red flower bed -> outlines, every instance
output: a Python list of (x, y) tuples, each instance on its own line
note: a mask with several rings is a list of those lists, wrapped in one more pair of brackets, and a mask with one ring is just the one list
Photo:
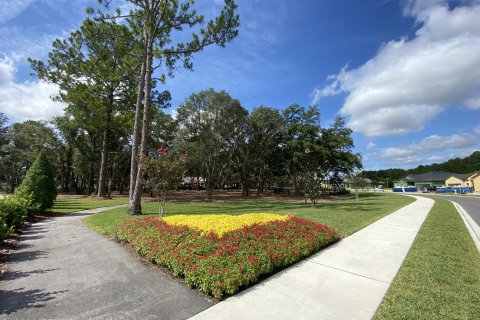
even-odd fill
[(183, 226), (169, 225), (159, 218), (150, 217), (125, 222), (115, 232), (117, 239), (130, 243), (135, 250), (155, 263), (168, 268), (177, 276), (183, 276), (189, 285), (196, 287), (218, 299), (225, 295), (232, 295), (241, 288), (257, 281), (259, 276), (270, 273), (276, 269), (292, 264), (314, 253), (326, 245), (338, 239), (337, 232), (327, 226), (304, 219), (292, 217), (284, 221), (273, 221), (268, 223), (251, 225), (225, 234), (220, 238), (213, 233), (202, 237), (201, 231)]

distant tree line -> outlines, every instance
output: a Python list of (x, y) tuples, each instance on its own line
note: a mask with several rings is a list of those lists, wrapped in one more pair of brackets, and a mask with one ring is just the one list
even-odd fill
[(364, 171), (360, 174), (364, 177), (376, 182), (392, 182), (400, 179), (409, 174), (419, 174), (434, 171), (443, 171), (462, 174), (465, 174), (480, 170), (480, 151), (475, 151), (470, 156), (463, 158), (454, 158), (442, 163), (436, 163), (429, 165), (420, 165), (413, 169), (391, 169), (372, 171)]
[[(159, 148), (169, 148), (173, 153), (186, 155), (183, 185), (180, 180), (177, 186), (192, 189), (205, 189), (207, 197), (211, 197), (215, 189), (238, 188), (247, 196), (253, 188), (258, 195), (274, 187), (278, 190), (289, 188), (296, 194), (304, 194), (317, 187), (323, 195), (327, 186), (338, 189), (346, 175), (353, 170), (361, 167), (360, 156), (352, 152), (353, 142), (350, 129), (346, 128), (342, 118), (337, 118), (330, 127), (322, 128), (320, 124), (320, 116), (316, 106), (304, 107), (294, 104), (282, 110), (261, 106), (249, 113), (239, 102), (224, 91), (218, 92), (211, 89), (191, 95), (177, 110), (175, 119), (159, 109), (153, 109), (151, 131), (147, 146), (149, 153), (153, 153)], [(66, 115), (54, 118), (50, 123), (31, 120), (3, 127), (0, 168), (2, 187), (11, 193), (20, 182), (40, 151), (45, 149), (54, 169), (59, 190), (64, 193), (97, 194), (99, 186), (102, 157), (102, 126), (95, 128), (93, 121), (79, 121), (73, 115)], [(128, 191), (131, 147), (129, 139), (129, 128), (127, 120), (124, 125), (111, 131), (108, 148), (110, 155), (106, 168), (107, 197), (113, 190), (122, 193)]]

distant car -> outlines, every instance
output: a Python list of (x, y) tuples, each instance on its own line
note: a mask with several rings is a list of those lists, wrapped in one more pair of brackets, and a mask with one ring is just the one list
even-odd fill
[(383, 193), (384, 189), (383, 185), (379, 185), (375, 187), (374, 186), (374, 191), (382, 191)]

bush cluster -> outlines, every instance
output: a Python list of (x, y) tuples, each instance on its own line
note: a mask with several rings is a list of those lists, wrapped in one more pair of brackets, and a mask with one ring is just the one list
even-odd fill
[(15, 194), (11, 196), (4, 199), (0, 200), (0, 243), (4, 241), (14, 230), (22, 226), (24, 221), (32, 214), (32, 198), (24, 195)]
[(14, 230), (21, 227), (26, 219), (31, 216), (37, 211), (46, 209), (52, 207), (57, 194), (54, 177), (53, 169), (44, 152), (41, 152), (27, 172), (22, 184), (16, 189), (14, 194), (4, 199), (0, 200), (0, 243), (4, 241)]
[(242, 288), (258, 281), (259, 277), (270, 273), (279, 268), (285, 267), (306, 257), (317, 251), (322, 247), (338, 239), (338, 234), (335, 230), (323, 225), (308, 220), (290, 216), (289, 219), (251, 225), (225, 233), (221, 238), (212, 232), (202, 235), (203, 231), (183, 225), (173, 225), (166, 223), (163, 219), (151, 217), (124, 222), (115, 232), (116, 239), (130, 243), (136, 251), (158, 265), (166, 267), (172, 271), (174, 275), (184, 277), (187, 284), (219, 299), (226, 295), (232, 295)]

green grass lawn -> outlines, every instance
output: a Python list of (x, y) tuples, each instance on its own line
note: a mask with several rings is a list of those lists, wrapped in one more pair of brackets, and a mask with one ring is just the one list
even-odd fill
[(374, 319), (480, 319), (480, 254), (462, 220), (457, 211), (451, 203), (442, 199), (435, 199), (435, 204), (420, 230), (413, 245), (376, 315)]
[(126, 199), (101, 199), (101, 200), (86, 198), (77, 199), (73, 198), (62, 198), (56, 200), (54, 204), (53, 208), (49, 209), (48, 212), (59, 213), (69, 213), (84, 210), (97, 208), (101, 207), (112, 206), (121, 204), (125, 204), (129, 201)]
[[(339, 200), (320, 203), (317, 207), (297, 201), (248, 200), (223, 202), (171, 202), (166, 205), (166, 216), (178, 214), (238, 214), (259, 212), (264, 213), (290, 214), (325, 224), (338, 230), (343, 237), (355, 232), (396, 210), (414, 201), (412, 197), (382, 193), (364, 193), (359, 200)], [(121, 208), (96, 214), (85, 219), (86, 223), (93, 229), (105, 235), (112, 235), (114, 230), (124, 221), (137, 218), (143, 216), (128, 216), (125, 208)], [(144, 215), (158, 215), (158, 205), (154, 202), (143, 204)]]

